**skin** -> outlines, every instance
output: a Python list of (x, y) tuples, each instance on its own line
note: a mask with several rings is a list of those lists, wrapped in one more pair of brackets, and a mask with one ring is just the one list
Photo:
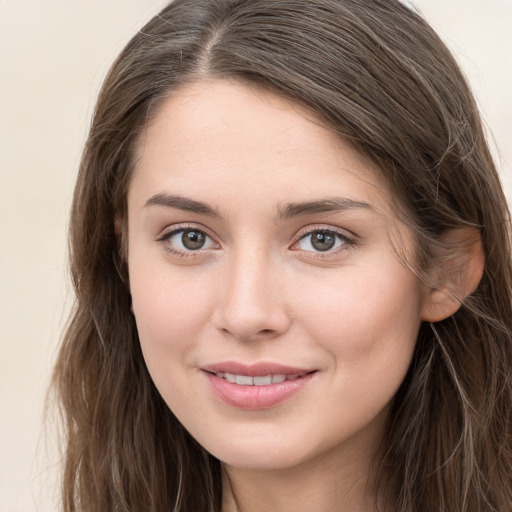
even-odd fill
[[(409, 257), (413, 258), (413, 236), (397, 219), (387, 198), (391, 195), (379, 178), (379, 170), (300, 106), (274, 94), (227, 81), (210, 81), (190, 85), (167, 98), (141, 139), (136, 167), (128, 194), (128, 261), (133, 307), (145, 360), (151, 375), (164, 400), (190, 433), (224, 465), (224, 511), (373, 511), (372, 460), (376, 458), (390, 401), (406, 375), (421, 321), (428, 316), (431, 294), (399, 259), (392, 245), (399, 239)], [(245, 410), (226, 404), (215, 395), (201, 367), (224, 360), (249, 364), (266, 361), (315, 370), (313, 378), (297, 393), (280, 405), (261, 410)], [(287, 204), (318, 201), (334, 197), (351, 200), (350, 208), (280, 216)], [(200, 229), (209, 236), (202, 249), (187, 252), (180, 242), (182, 232), (166, 238), (169, 233), (182, 228)], [(208, 205), (217, 215), (159, 204), (163, 195), (183, 196)], [(311, 233), (321, 229), (341, 234), (332, 250), (318, 252), (312, 244)]]

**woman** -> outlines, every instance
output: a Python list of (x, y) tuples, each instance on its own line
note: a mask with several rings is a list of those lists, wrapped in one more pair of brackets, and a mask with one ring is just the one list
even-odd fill
[(68, 432), (63, 490), (65, 510), (181, 511), (326, 510), (375, 511), (508, 511), (512, 503), (512, 352), (511, 269), (508, 210), (484, 137), (475, 103), (452, 56), (423, 19), (398, 2), (350, 0), (176, 0), (143, 28), (126, 47), (110, 71), (99, 98), (76, 187), (71, 220), (71, 260), (78, 301), (54, 373)]

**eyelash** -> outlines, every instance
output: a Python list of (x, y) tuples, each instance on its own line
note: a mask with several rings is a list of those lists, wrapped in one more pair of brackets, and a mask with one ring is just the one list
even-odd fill
[[(351, 247), (355, 246), (357, 241), (355, 236), (346, 232), (347, 231), (340, 230), (333, 227), (318, 226), (316, 227), (309, 227), (300, 233), (296, 241), (292, 244), (292, 248), (308, 237), (315, 234), (334, 235), (341, 243), (338, 247), (324, 251), (302, 251), (308, 253), (308, 257), (319, 258), (317, 259), (327, 258)], [(299, 248), (294, 250), (300, 250)]]
[(161, 242), (165, 244), (165, 250), (176, 256), (183, 258), (192, 258), (200, 256), (204, 251), (200, 249), (196, 251), (190, 250), (186, 251), (182, 251), (173, 247), (170, 242), (170, 239), (174, 236), (180, 233), (187, 231), (192, 231), (196, 232), (205, 236), (211, 240), (213, 240), (213, 236), (208, 233), (204, 228), (199, 228), (193, 225), (181, 225), (183, 226), (178, 226), (173, 229), (158, 236), (156, 239), (157, 242)]
[[(308, 257), (319, 258), (327, 258), (340, 251), (356, 245), (357, 242), (355, 236), (344, 231), (331, 227), (319, 226), (314, 228), (309, 227), (301, 232), (291, 246), (292, 250), (300, 251), (300, 249), (294, 249), (302, 240), (317, 233), (321, 234), (334, 235), (341, 244), (333, 250), (329, 249), (325, 251), (301, 251), (307, 253)], [(203, 235), (213, 241), (214, 237), (206, 230), (193, 225), (182, 225), (160, 235), (156, 239), (157, 242), (169, 242), (172, 237), (180, 233), (187, 231), (193, 231)], [(194, 258), (202, 255), (210, 248), (184, 251), (175, 248), (170, 243), (166, 243), (164, 248), (172, 254), (182, 258)]]

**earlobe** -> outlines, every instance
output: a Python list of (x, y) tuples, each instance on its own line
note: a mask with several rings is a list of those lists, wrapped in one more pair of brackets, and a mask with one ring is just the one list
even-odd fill
[(485, 264), (485, 256), (479, 231), (475, 228), (469, 228), (453, 229), (443, 236), (443, 247), (437, 256), (432, 278), (435, 284), (426, 293), (422, 306), (422, 321), (438, 322), (454, 314), (460, 307), (464, 299), (476, 290), (482, 277)]

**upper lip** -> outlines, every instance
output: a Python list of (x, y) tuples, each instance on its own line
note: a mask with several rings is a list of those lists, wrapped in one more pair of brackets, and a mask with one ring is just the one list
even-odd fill
[(212, 364), (200, 367), (203, 370), (212, 373), (229, 373), (237, 375), (248, 376), (288, 375), (303, 375), (315, 371), (310, 369), (295, 367), (269, 362), (261, 362), (252, 364), (248, 364), (232, 361), (226, 361)]

